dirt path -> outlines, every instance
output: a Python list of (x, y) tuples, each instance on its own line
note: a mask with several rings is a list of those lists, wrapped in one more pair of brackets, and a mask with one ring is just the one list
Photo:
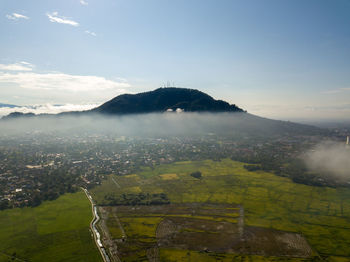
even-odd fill
[(121, 232), (122, 232), (122, 238), (126, 240), (127, 237), (123, 227), (122, 226), (122, 225), (116, 213), (117, 210), (115, 209), (117, 208), (113, 209), (113, 215), (118, 224), (119, 227)]
[(111, 236), (107, 225), (106, 222), (108, 219), (108, 213), (103, 207), (99, 207), (99, 209), (101, 216), (101, 220), (99, 226), (102, 232), (103, 242), (106, 246), (108, 249), (110, 256), (111, 261), (114, 262), (119, 262), (121, 261), (119, 257), (118, 256), (118, 247), (116, 243)]
[(113, 177), (112, 176), (112, 181), (115, 183), (118, 188), (122, 188), (121, 187)]
[(157, 246), (156, 246), (152, 248), (151, 248), (146, 251), (147, 257), (149, 261), (150, 262), (157, 262), (161, 261), (159, 259), (159, 250)]

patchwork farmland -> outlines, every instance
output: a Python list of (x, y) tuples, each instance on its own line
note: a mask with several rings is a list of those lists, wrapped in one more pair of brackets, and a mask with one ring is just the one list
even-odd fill
[[(235, 258), (261, 260), (269, 259), (296, 260), (320, 260), (341, 261), (350, 257), (350, 229), (349, 225), (350, 211), (350, 190), (342, 188), (315, 187), (293, 183), (290, 179), (277, 176), (271, 173), (259, 171), (248, 171), (244, 168), (245, 164), (227, 159), (220, 161), (212, 161), (182, 162), (145, 168), (140, 173), (123, 176), (110, 175), (101, 185), (92, 190), (93, 197), (106, 213), (106, 224), (110, 233), (111, 245), (117, 246), (120, 257), (123, 261), (150, 260), (173, 261), (169, 258), (171, 253), (179, 257), (179, 261), (189, 261), (198, 256), (202, 261), (219, 259), (231, 261)], [(152, 204), (153, 198), (168, 198), (170, 203)], [(201, 178), (191, 176), (192, 172), (201, 172)], [(123, 205), (124, 201), (130, 201), (135, 204)], [(118, 182), (120, 188), (113, 183), (112, 178)]]

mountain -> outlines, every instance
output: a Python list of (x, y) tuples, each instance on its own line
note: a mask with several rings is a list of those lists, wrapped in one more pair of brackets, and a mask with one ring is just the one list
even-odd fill
[(180, 109), (184, 110), (186, 112), (243, 112), (243, 110), (235, 105), (231, 105), (223, 100), (216, 100), (210, 96), (200, 91), (192, 89), (168, 87), (170, 88), (159, 88), (153, 91), (136, 94), (125, 94), (118, 96), (96, 108), (91, 110), (91, 112), (111, 114), (130, 114), (147, 113), (162, 112)]
[[(220, 100), (216, 100), (207, 94), (198, 90), (182, 88), (168, 87), (170, 88), (159, 88), (155, 90), (147, 92), (135, 94), (125, 94), (118, 96), (96, 108), (89, 111), (81, 112), (74, 112), (78, 115), (85, 114), (85, 112), (109, 115), (139, 114), (150, 113), (159, 113), (169, 111), (175, 111), (180, 108), (185, 112), (222, 113), (237, 113), (235, 114), (228, 114), (226, 118), (212, 116), (211, 118), (204, 118), (197, 121), (202, 121), (206, 119), (209, 123), (203, 122), (201, 124), (204, 130), (210, 130), (215, 133), (228, 132), (236, 132), (244, 134), (254, 134), (254, 136), (267, 136), (275, 134), (294, 134), (317, 134), (324, 133), (324, 130), (312, 126), (284, 121), (274, 120), (261, 117), (250, 114), (233, 104)], [(191, 119), (183, 120), (187, 127), (191, 126)]]
[[(33, 125), (34, 130), (36, 127), (42, 128), (42, 124), (38, 120), (61, 121), (60, 127), (73, 128), (77, 122), (80, 129), (83, 127), (79, 124), (85, 124), (92, 120), (93, 126), (86, 125), (85, 130), (106, 130), (111, 129), (111, 124), (119, 123), (118, 117), (115, 121), (111, 118), (101, 118), (100, 115), (111, 116), (120, 116), (132, 114), (136, 116), (124, 119), (126, 134), (130, 134), (130, 129), (135, 129), (136, 132), (154, 133), (159, 133), (162, 128), (168, 133), (181, 133), (182, 127), (187, 127), (183, 130), (186, 134), (199, 132), (225, 134), (241, 134), (243, 137), (249, 134), (255, 137), (267, 137), (275, 135), (314, 135), (325, 134), (326, 130), (307, 125), (269, 119), (250, 114), (236, 106), (220, 100), (216, 100), (210, 96), (198, 90), (179, 88), (160, 88), (153, 91), (136, 94), (126, 94), (118, 96), (96, 108), (88, 111), (65, 112), (58, 114), (45, 114), (35, 115), (31, 113), (26, 114), (18, 112), (14, 112), (9, 115), (2, 118), (3, 121), (17, 119), (28, 119), (27, 125)], [(154, 114), (144, 117), (143, 114), (150, 113), (162, 113), (170, 110), (174, 111), (180, 109), (186, 112), (202, 112), (211, 114), (173, 114), (170, 119), (163, 114), (158, 115)], [(47, 124), (48, 128), (55, 127), (55, 124)], [(118, 130), (123, 133), (123, 127), (119, 126)], [(130, 128), (130, 126), (135, 126), (135, 124), (141, 128)], [(72, 122), (72, 117), (78, 117)], [(220, 112), (226, 114), (215, 114)], [(156, 126), (161, 128), (153, 128)]]
[(9, 104), (0, 103), (0, 108), (4, 107), (11, 108), (19, 107), (20, 106)]
[(17, 112), (13, 112), (9, 114), (3, 117), (2, 116), (2, 120), (12, 119), (17, 118), (29, 117), (33, 117), (37, 116), (33, 113), (27, 113)]

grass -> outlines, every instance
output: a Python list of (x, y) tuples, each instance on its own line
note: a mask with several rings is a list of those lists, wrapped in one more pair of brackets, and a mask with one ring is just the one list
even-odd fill
[(169, 180), (178, 179), (178, 178), (177, 174), (163, 174), (159, 176), (164, 180)]
[(217, 261), (226, 262), (230, 262), (234, 261), (241, 262), (252, 262), (281, 261), (286, 261), (295, 262), (306, 261), (308, 260), (297, 258), (289, 258), (267, 257), (254, 255), (250, 256), (235, 254), (227, 254), (209, 253), (194, 251), (183, 250), (173, 249), (165, 249), (161, 248), (160, 251), (160, 260), (166, 262), (196, 261), (207, 262)]
[(143, 239), (152, 238), (154, 242), (154, 240), (156, 236), (156, 229), (157, 225), (161, 222), (162, 218), (160, 217), (123, 217), (120, 219), (124, 229), (126, 232), (128, 237), (135, 237), (139, 239)]
[(112, 238), (117, 239), (121, 239), (123, 236), (123, 234), (121, 230), (120, 229), (119, 225), (113, 216), (112, 216), (110, 212), (109, 215), (107, 222), (107, 225), (109, 232), (110, 233)]
[(26, 261), (102, 261), (101, 257), (94, 243), (89, 230), (89, 224), (92, 218), (91, 208), (90, 203), (83, 192), (71, 194), (66, 194), (53, 201), (48, 201), (37, 207), (5, 210), (0, 212), (0, 222), (1, 226), (0, 233), (0, 255), (0, 261), (7, 261), (10, 259), (3, 254), (11, 255), (16, 253), (16, 257)]
[[(293, 183), (290, 179), (277, 176), (271, 173), (260, 171), (249, 172), (244, 168), (245, 164), (227, 159), (220, 161), (213, 161), (209, 160), (193, 162), (189, 161), (157, 166), (153, 168), (145, 168), (135, 175), (131, 176), (115, 177), (122, 188), (118, 188), (107, 179), (100, 187), (93, 189), (93, 196), (99, 204), (104, 204), (104, 194), (111, 192), (118, 194), (126, 193), (133, 187), (139, 187), (143, 193), (164, 192), (172, 203), (191, 203), (195, 202), (204, 203), (239, 204), (244, 205), (245, 213), (245, 224), (249, 226), (256, 226), (300, 233), (306, 238), (312, 247), (318, 254), (340, 260), (344, 257), (350, 257), (350, 190), (345, 188), (315, 187)], [(190, 176), (191, 172), (201, 171), (202, 179), (197, 179)], [(163, 174), (176, 174), (178, 179), (164, 179)]]

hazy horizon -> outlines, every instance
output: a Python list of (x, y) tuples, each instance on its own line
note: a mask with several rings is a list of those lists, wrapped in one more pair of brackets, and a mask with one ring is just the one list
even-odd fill
[[(37, 115), (44, 114), (57, 114), (65, 112), (78, 111), (83, 111), (92, 109), (98, 107), (104, 103), (86, 104), (53, 104), (47, 103), (45, 104), (23, 105), (18, 105), (8, 104), (15, 107), (0, 106), (0, 119), (14, 112), (27, 113), (33, 113)], [(255, 112), (247, 111), (249, 113), (261, 117), (276, 120), (290, 121), (299, 123), (308, 124), (312, 124), (316, 126), (326, 127), (327, 126), (334, 126), (338, 124), (350, 124), (350, 118), (345, 117), (341, 115), (338, 117), (334, 117), (320, 116), (312, 117), (301, 114), (298, 116), (281, 116), (275, 113), (279, 112), (272, 112), (272, 114), (267, 113), (264, 115)], [(245, 107), (241, 109), (246, 110)], [(1, 106), (1, 100), (0, 103)]]
[[(148, 1), (102, 0), (45, 1), (39, 0), (34, 2), (3, 0), (0, 5), (0, 31), (2, 35), (0, 61), (0, 103), (28, 106), (39, 105), (41, 112), (50, 110), (54, 112), (71, 109), (84, 109), (100, 104), (120, 94), (149, 91), (168, 84), (181, 87), (197, 89), (219, 99), (235, 104), (253, 114), (274, 119), (291, 120), (295, 119), (316, 120), (350, 120), (350, 27), (350, 2), (341, 0), (335, 1), (318, 0), (306, 1), (219, 1), (164, 1), (154, 0)], [(58, 108), (52, 105), (64, 105)]]

